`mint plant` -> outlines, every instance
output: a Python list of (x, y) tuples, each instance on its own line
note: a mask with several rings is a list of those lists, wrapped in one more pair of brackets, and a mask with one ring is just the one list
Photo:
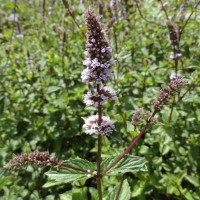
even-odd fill
[[(155, 115), (162, 109), (164, 105), (168, 104), (170, 98), (175, 96), (175, 95), (188, 81), (177, 72), (178, 62), (182, 55), (179, 47), (180, 31), (178, 31), (179, 35), (177, 35), (177, 30), (168, 19), (167, 25), (170, 31), (170, 38), (174, 51), (170, 57), (175, 63), (175, 72), (170, 76), (171, 82), (161, 89), (160, 93), (157, 96), (152, 102), (153, 110), (152, 112), (141, 109), (136, 110), (133, 114), (131, 123), (133, 127), (135, 127), (142, 124), (141, 121), (145, 122), (139, 133), (135, 137), (126, 149), (118, 155), (111, 155), (107, 159), (102, 159), (102, 138), (111, 135), (116, 129), (114, 123), (109, 116), (104, 116), (104, 106), (108, 101), (117, 100), (117, 94), (113, 89), (107, 86), (108, 82), (113, 76), (112, 66), (116, 63), (112, 57), (112, 49), (109, 44), (107, 37), (99, 18), (94, 13), (93, 9), (89, 7), (85, 15), (87, 28), (86, 37), (87, 37), (85, 54), (86, 58), (83, 62), (85, 68), (82, 72), (81, 77), (82, 81), (88, 85), (88, 91), (84, 97), (84, 103), (88, 106), (93, 106), (96, 110), (96, 114), (84, 119), (85, 123), (83, 127), (88, 137), (93, 137), (92, 135), (96, 134), (98, 138), (96, 146), (98, 147), (96, 163), (80, 158), (71, 159), (63, 161), (59, 161), (57, 158), (50, 156), (48, 152), (40, 152), (36, 151), (15, 156), (7, 163), (5, 167), (11, 169), (18, 169), (29, 166), (27, 165), (38, 166), (47, 166), (52, 167), (50, 171), (45, 174), (49, 177), (49, 182), (46, 183), (44, 187), (90, 179), (95, 177), (98, 193), (98, 199), (102, 200), (103, 198), (108, 200), (115, 199), (117, 200), (130, 199), (131, 195), (129, 184), (124, 175), (129, 172), (133, 173), (137, 171), (142, 171), (146, 170), (145, 165), (146, 162), (144, 158), (132, 155), (132, 150), (135, 145), (145, 133), (150, 125), (156, 123)], [(102, 182), (105, 176), (122, 176), (121, 183), (111, 191), (106, 193), (102, 187)], [(164, 11), (166, 6), (162, 5)]]

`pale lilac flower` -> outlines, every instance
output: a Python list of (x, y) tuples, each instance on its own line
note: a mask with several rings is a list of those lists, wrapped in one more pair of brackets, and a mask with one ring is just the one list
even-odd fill
[(182, 54), (180, 53), (174, 53), (176, 54), (171, 54), (170, 57), (171, 60), (179, 60), (182, 56)]
[(115, 60), (111, 59), (110, 62), (111, 65), (114, 65), (115, 64)]
[(89, 60), (91, 59), (87, 59), (83, 61), (83, 65), (88, 66), (90, 66), (92, 62)]
[(22, 34), (16, 34), (16, 37), (20, 39), (23, 39), (24, 37), (24, 35)]
[(177, 73), (173, 72), (172, 74), (171, 72), (170, 78), (169, 76), (170, 80), (174, 80), (178, 78), (181, 78), (183, 76), (179, 73)]
[(139, 125), (141, 123), (141, 119), (143, 115), (144, 111), (142, 108), (137, 109), (135, 112), (134, 112), (132, 116), (132, 120), (131, 123), (135, 126)]
[(87, 68), (83, 70), (81, 76), (82, 81), (88, 83), (89, 83), (90, 77), (90, 72), (89, 68)]
[(102, 134), (100, 135), (109, 134), (107, 133), (111, 134), (113, 131), (113, 130), (115, 127), (113, 123), (108, 116), (102, 116), (102, 120), (100, 125), (98, 125), (98, 116), (96, 115), (92, 115), (94, 116), (91, 116), (86, 119), (85, 120), (85, 125), (84, 123), (83, 127), (85, 130), (86, 134), (92, 135), (93, 134)]
[(48, 15), (52, 15), (54, 10), (54, 7), (50, 6), (48, 8), (49, 12), (48, 10)]
[(168, 85), (163, 88), (157, 96), (155, 100), (152, 101), (152, 104), (155, 110), (159, 110), (166, 104), (167, 104), (170, 98), (171, 97), (183, 86), (187, 83), (187, 80), (186, 79), (181, 77), (177, 77), (177, 78), (171, 81)]
[(152, 118), (151, 115), (153, 114), (149, 111), (146, 111), (146, 112), (142, 109), (144, 108), (140, 108), (138, 109), (133, 113), (131, 123), (135, 126), (137, 126), (141, 124), (145, 121), (145, 122), (151, 117), (151, 118), (151, 123), (155, 123), (157, 122), (155, 118), (153, 116)]
[(88, 69), (83, 72), (82, 75), (82, 81), (88, 83), (94, 81), (98, 83), (105, 82), (112, 78), (113, 74), (111, 70), (111, 67), (114, 63), (111, 52), (112, 52), (111, 48), (108, 43), (106, 36), (102, 28), (101, 24), (99, 20), (94, 14), (93, 9), (89, 8), (86, 14), (87, 34), (86, 50), (85, 53), (86, 57), (87, 57), (85, 61), (83, 61), (83, 64), (87, 66)]
[(95, 43), (96, 41), (93, 37), (91, 40), (92, 43)]
[(11, 22), (18, 22), (18, 15), (13, 13), (11, 15), (10, 13), (9, 20)]
[(106, 51), (105, 47), (104, 49), (103, 47), (101, 50), (101, 53), (105, 53)]
[(8, 168), (13, 168), (13, 169), (25, 167), (30, 166), (28, 165), (35, 166), (51, 166), (49, 167), (59, 166), (59, 163), (55, 157), (51, 157), (47, 151), (43, 152), (35, 151), (34, 152), (26, 153), (24, 153), (20, 155), (15, 156), (7, 163), (5, 167)]
[(111, 7), (114, 7), (112, 8), (117, 9), (118, 8), (120, 4), (120, 0), (111, 0), (111, 4), (110, 2)]
[(89, 51), (84, 51), (85, 56), (88, 57), (90, 56), (88, 52)]
[(100, 93), (88, 91), (86, 95), (84, 97), (84, 103), (88, 106), (93, 106), (97, 107), (100, 103), (100, 105), (104, 105), (107, 102), (112, 100), (116, 100), (117, 99), (116, 92), (112, 89), (108, 87), (103, 87), (100, 91)]

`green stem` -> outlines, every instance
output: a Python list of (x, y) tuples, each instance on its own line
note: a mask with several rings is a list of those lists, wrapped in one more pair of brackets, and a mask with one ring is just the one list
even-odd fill
[(97, 165), (97, 179), (96, 177), (97, 181), (97, 185), (99, 200), (102, 200), (102, 195), (101, 180), (101, 155), (102, 139), (102, 135), (98, 135), (98, 150)]
[(120, 193), (122, 188), (123, 183), (125, 179), (125, 176), (127, 175), (123, 174), (120, 184), (117, 194), (117, 195), (115, 200), (119, 200)]
[[(102, 200), (102, 195), (101, 180), (101, 157), (102, 141), (102, 136), (100, 133), (98, 136), (98, 147), (97, 162), (97, 174), (96, 178), (97, 182), (97, 186), (98, 192), (99, 200)], [(98, 126), (100, 126), (102, 121), (102, 106), (99, 101), (98, 108)], [(100, 84), (97, 84), (97, 91), (99, 95), (101, 95), (100, 86)]]

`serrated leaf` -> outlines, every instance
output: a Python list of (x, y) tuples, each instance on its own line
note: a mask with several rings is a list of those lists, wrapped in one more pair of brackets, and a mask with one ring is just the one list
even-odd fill
[[(91, 177), (92, 176), (88, 176), (88, 174), (81, 171), (73, 170), (75, 169), (65, 168), (61, 168), (61, 169), (57, 171), (55, 170), (50, 170), (49, 172), (45, 173), (50, 179), (51, 180), (51, 184), (53, 184), (53, 181), (63, 183), (73, 182), (79, 180), (87, 179)], [(92, 172), (95, 170), (95, 164), (83, 159), (71, 159), (64, 162), (63, 163), (82, 169), (89, 170)]]
[[(125, 155), (117, 164), (106, 173), (108, 175), (116, 175), (123, 174), (127, 172), (134, 172), (142, 170), (144, 171), (145, 169), (145, 164), (146, 162), (144, 158), (136, 156), (130, 155)], [(102, 171), (108, 167), (114, 161), (119, 157), (117, 156), (112, 156), (106, 159), (106, 160), (102, 162)]]
[[(119, 196), (118, 200), (129, 200), (131, 198), (131, 194), (130, 187), (127, 180), (124, 180), (123, 183)], [(108, 195), (106, 199), (107, 200), (112, 200), (116, 199), (119, 188), (120, 185), (117, 186), (113, 188), (113, 189)]]
[(57, 182), (59, 182), (66, 183), (75, 181), (83, 179), (87, 177), (87, 175), (82, 172), (77, 171), (70, 169), (62, 169), (58, 171), (56, 171), (52, 170), (46, 173), (45, 173), (51, 180), (51, 181), (53, 180)]
[(79, 158), (75, 159), (70, 159), (63, 162), (63, 163), (68, 164), (72, 166), (73, 166), (87, 170), (90, 170), (92, 173), (96, 168), (96, 163), (90, 162), (87, 160)]

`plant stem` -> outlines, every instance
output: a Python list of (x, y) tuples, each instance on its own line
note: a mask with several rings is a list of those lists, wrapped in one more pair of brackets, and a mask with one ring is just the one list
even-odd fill
[(192, 16), (195, 10), (196, 8), (197, 10), (198, 5), (199, 7), (200, 1), (198, 1), (194, 7), (193, 6), (192, 11), (186, 21), (181, 30), (180, 36), (179, 39), (179, 41), (181, 37), (184, 30)]
[(172, 107), (171, 108), (169, 117), (168, 122), (170, 123), (172, 116), (173, 111), (175, 104), (176, 100), (175, 99), (175, 95), (173, 96), (173, 100)]
[(98, 135), (98, 150), (97, 165), (97, 179), (96, 177), (97, 181), (97, 185), (99, 200), (102, 200), (102, 196), (101, 181), (101, 155), (102, 139), (102, 135)]
[(142, 13), (142, 12), (137, 1), (138, 0), (135, 0), (135, 4), (141, 18), (148, 23), (153, 24), (164, 27), (164, 26), (153, 21), (151, 21), (145, 17), (144, 16)]
[[(102, 136), (100, 133), (98, 136), (98, 147), (97, 162), (97, 175), (96, 179), (97, 181), (97, 185), (99, 200), (102, 200), (102, 196), (101, 181), (101, 156), (102, 140)], [(98, 107), (98, 126), (100, 126), (102, 121), (102, 106), (99, 102)], [(100, 84), (97, 84), (97, 91), (99, 95), (101, 95), (100, 88)]]
[(115, 200), (118, 200), (119, 198), (122, 187), (123, 183), (125, 179), (126, 174), (123, 174), (120, 184), (117, 194), (117, 195)]
[(155, 115), (157, 111), (155, 110), (149, 119), (146, 123), (146, 124), (141, 131), (138, 136), (134, 139), (126, 150), (114, 161), (109, 165), (110, 166), (106, 168), (101, 174), (102, 175), (106, 174), (109, 170), (117, 164), (125, 155), (131, 151), (133, 147), (141, 137), (142, 137), (149, 126), (151, 122), (151, 120)]
[(169, 17), (166, 9), (162, 1), (163, 0), (160, 0), (162, 7), (163, 10), (166, 16), (167, 20), (169, 20)]

